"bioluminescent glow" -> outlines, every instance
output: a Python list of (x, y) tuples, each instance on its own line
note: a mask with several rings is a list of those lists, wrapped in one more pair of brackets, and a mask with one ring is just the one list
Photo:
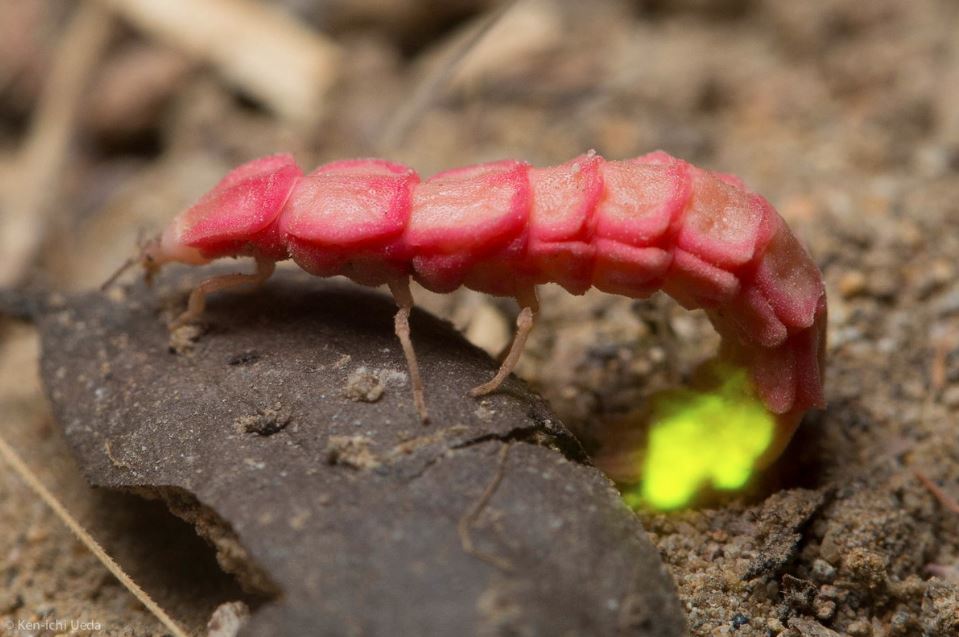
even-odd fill
[(722, 374), (723, 381), (710, 391), (699, 391), (685, 388), (663, 392), (653, 398), (647, 447), (644, 459), (641, 484), (624, 496), (631, 506), (644, 505), (659, 509), (675, 509), (689, 502), (702, 487), (709, 484), (720, 490), (734, 490), (744, 486), (752, 474), (756, 462), (774, 440), (775, 418), (755, 395), (745, 371), (726, 367), (718, 367), (715, 371)]

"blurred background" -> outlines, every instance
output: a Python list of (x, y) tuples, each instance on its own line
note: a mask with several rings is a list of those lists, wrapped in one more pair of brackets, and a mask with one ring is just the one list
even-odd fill
[[(92, 0), (76, 3), (49, 0), (6, 0), (0, 11), (0, 287), (32, 285), (68, 291), (95, 287), (132, 253), (139, 235), (156, 233), (235, 164), (280, 150), (292, 152), (304, 168), (343, 157), (380, 156), (410, 164), (424, 176), (454, 166), (511, 156), (541, 165), (561, 162), (591, 148), (610, 158), (625, 158), (659, 148), (706, 167), (735, 173), (773, 201), (820, 262), (844, 258), (843, 245), (871, 231), (885, 240), (908, 240), (922, 215), (894, 215), (896, 207), (929, 210), (927, 202), (903, 203), (903, 197), (934, 197), (918, 187), (923, 181), (956, 173), (959, 157), (959, 56), (955, 36), (959, 6), (946, 0), (794, 3), (754, 0), (607, 0), (585, 3), (562, 0), (358, 0), (257, 2), (234, 0)], [(564, 323), (563, 347), (584, 339), (590, 349), (607, 337), (586, 319), (600, 311), (628, 315), (610, 327), (611, 347), (593, 355), (616, 360), (618, 342), (637, 343), (651, 327), (635, 319), (638, 304), (591, 294), (588, 304), (548, 290), (544, 322)], [(445, 298), (419, 292), (418, 301), (452, 317), (480, 346), (497, 353), (509, 338), (513, 306), (465, 293)], [(887, 297), (895, 294), (900, 265), (891, 251), (880, 252), (842, 279), (851, 291), (871, 286)], [(626, 389), (666, 358), (654, 343), (654, 358), (617, 377)], [(675, 347), (692, 342), (702, 324), (679, 313)], [(921, 266), (943, 280), (951, 275), (950, 264), (934, 260)], [(837, 232), (815, 233), (825, 222), (839, 226)], [(595, 401), (585, 401), (577, 416), (595, 410)], [(569, 376), (570, 365), (560, 365), (549, 372)], [(550, 378), (553, 388), (571, 378)]]
[[(785, 485), (827, 490), (838, 481), (860, 486), (829, 504), (794, 572), (808, 577), (816, 560), (831, 560), (861, 545), (880, 557), (883, 578), (928, 580), (928, 564), (949, 565), (959, 560), (959, 532), (914, 480), (908, 468), (919, 463), (959, 494), (954, 418), (959, 407), (959, 105), (959, 4), (952, 0), (818, 0), (812, 3), (771, 0), (280, 0), (3, 0), (0, 4), (0, 286), (76, 291), (96, 287), (135, 250), (138, 235), (157, 232), (232, 167), (252, 157), (289, 150), (306, 170), (326, 160), (375, 155), (409, 164), (425, 176), (449, 167), (508, 157), (543, 165), (563, 162), (591, 148), (611, 159), (635, 156), (658, 148), (710, 169), (736, 173), (775, 204), (825, 272), (830, 300), (830, 410), (808, 425), (784, 472)], [(546, 286), (542, 319), (518, 372), (583, 436), (688, 372), (717, 343), (705, 319), (658, 298), (640, 302), (590, 293), (578, 299)], [(675, 517), (644, 517), (676, 575), (696, 634), (717, 634), (740, 605), (758, 617), (754, 635), (790, 630), (771, 609), (784, 602), (777, 586), (761, 594), (718, 584), (739, 557), (727, 547), (746, 540), (758, 500)], [(0, 407), (20, 420), (14, 435), (39, 458), (58, 449), (36, 380), (22, 373), (35, 365), (38, 343), (30, 327), (0, 319)], [(847, 597), (803, 612), (848, 634), (955, 634), (924, 600), (931, 594), (924, 588), (853, 601)], [(441, 297), (417, 289), (417, 303), (452, 320), (475, 343), (495, 354), (507, 344), (516, 310), (511, 303), (463, 291)], [(30, 500), (24, 492), (2, 488), (0, 502), (12, 510)], [(32, 527), (27, 524), (0, 542), (9, 549)], [(70, 481), (45, 462), (50, 481)], [(0, 597), (0, 616), (20, 602)], [(956, 602), (955, 587), (935, 594)]]

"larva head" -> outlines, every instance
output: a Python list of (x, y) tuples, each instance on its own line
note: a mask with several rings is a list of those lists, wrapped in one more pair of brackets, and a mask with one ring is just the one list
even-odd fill
[(201, 265), (219, 257), (246, 254), (254, 256), (276, 256), (273, 238), (269, 232), (301, 174), (291, 155), (279, 154), (253, 160), (234, 169), (196, 203), (179, 213), (160, 235), (141, 246), (140, 261), (149, 276), (165, 263), (175, 262), (191, 265)]
[(179, 239), (171, 225), (160, 235), (156, 236), (141, 244), (138, 261), (144, 272), (145, 279), (149, 285), (164, 264), (176, 262), (192, 265), (201, 265), (207, 263), (212, 259), (204, 257), (200, 250), (183, 244)]
[(276, 233), (272, 232), (289, 196), (303, 175), (290, 154), (277, 154), (253, 160), (234, 169), (196, 203), (176, 216), (162, 235), (158, 257), (166, 260), (195, 264), (226, 256), (248, 255), (280, 259), (285, 258), (284, 250), (278, 249)]
[(253, 160), (234, 169), (196, 203), (179, 213), (159, 236), (141, 243), (138, 256), (129, 260), (102, 286), (107, 287), (127, 268), (137, 263), (143, 267), (149, 282), (162, 265), (171, 262), (201, 265), (219, 257), (245, 255), (270, 258), (280, 260), (286, 257), (285, 249), (277, 242), (276, 222), (291, 192), (302, 175), (290, 154), (277, 154)]
[[(148, 285), (151, 285), (154, 278), (164, 264), (171, 261), (177, 261), (200, 264), (209, 261), (202, 258), (198, 251), (187, 249), (181, 246), (173, 245), (169, 239), (166, 241), (168, 248), (164, 246), (164, 235), (157, 235), (149, 239), (139, 238), (137, 254), (127, 259), (101, 286), (100, 290), (107, 290), (125, 271), (134, 266), (138, 265), (144, 270), (144, 278)], [(181, 258), (177, 258), (178, 252), (182, 253)]]

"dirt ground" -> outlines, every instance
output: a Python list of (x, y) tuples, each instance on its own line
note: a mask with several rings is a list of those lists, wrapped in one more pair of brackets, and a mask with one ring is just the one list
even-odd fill
[[(50, 0), (21, 0), (0, 5), (0, 222), (32, 210), (38, 223), (0, 225), (17, 246), (38, 242), (17, 283), (69, 291), (98, 286), (130, 253), (142, 228), (155, 231), (238, 161), (287, 149), (305, 166), (335, 158), (375, 154), (408, 163), (424, 174), (468, 163), (511, 156), (550, 165), (592, 148), (612, 159), (660, 148), (705, 167), (737, 174), (774, 203), (824, 271), (829, 299), (828, 409), (809, 415), (785, 456), (743, 494), (710, 498), (679, 514), (639, 513), (676, 580), (693, 635), (807, 636), (959, 635), (959, 512), (949, 510), (915, 472), (959, 498), (959, 265), (959, 5), (949, 0), (822, 0), (808, 3), (750, 0), (519, 1), (443, 81), (424, 84), (498, 5), (484, 0), (281, 3), (340, 49), (337, 81), (305, 124), (201, 55), (190, 58), (169, 41), (109, 16), (100, 42), (91, 34), (89, 80), (75, 96), (64, 145), (46, 145), (61, 170), (25, 169), (32, 128), (72, 21), (67, 6)], [(705, 318), (659, 297), (641, 302), (592, 292), (578, 298), (548, 287), (542, 291), (543, 315), (518, 372), (587, 443), (605, 422), (687, 373), (717, 345)], [(198, 635), (216, 605), (244, 597), (185, 526), (129, 496), (93, 492), (84, 485), (43, 399), (37, 372), (38, 339), (30, 325), (0, 318), (0, 431), (159, 600)], [(83, 617), (104, 625), (88, 634), (161, 635), (163, 629), (109, 577), (28, 490), (0, 464), (0, 557), (0, 634), (7, 619)], [(505, 345), (516, 310), (511, 303), (463, 291), (443, 297), (416, 290), (418, 303), (452, 320), (476, 343), (494, 353)], [(177, 582), (208, 581), (195, 600), (176, 596)], [(18, 267), (4, 256), (0, 270)], [(160, 525), (173, 529), (151, 540)]]

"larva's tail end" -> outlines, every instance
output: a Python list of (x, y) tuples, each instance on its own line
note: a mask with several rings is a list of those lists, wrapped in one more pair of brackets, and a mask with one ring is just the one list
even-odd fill
[(775, 425), (773, 439), (771, 443), (757, 460), (755, 465), (757, 470), (761, 471), (769, 467), (783, 455), (793, 438), (804, 415), (806, 410), (802, 409), (794, 409), (786, 413), (774, 415)]
[(593, 459), (613, 480), (625, 486), (624, 497), (631, 506), (664, 510), (679, 509), (692, 504), (703, 490), (737, 491), (745, 487), (757, 473), (782, 453), (792, 436), (801, 413), (776, 414), (768, 410), (753, 388), (747, 370), (717, 361), (705, 364), (695, 375), (692, 386), (664, 391), (651, 396), (645, 409), (625, 417), (601, 435), (601, 450)]

